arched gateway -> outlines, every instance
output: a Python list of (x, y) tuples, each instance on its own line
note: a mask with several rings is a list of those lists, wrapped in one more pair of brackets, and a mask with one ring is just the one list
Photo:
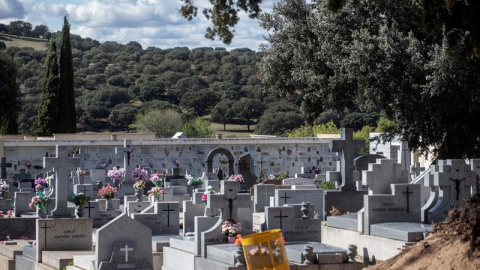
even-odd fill
[(228, 173), (227, 177), (234, 174), (234, 158), (232, 154), (227, 149), (223, 148), (217, 148), (213, 150), (208, 154), (208, 155), (206, 163), (207, 163), (207, 171), (209, 172), (213, 172), (213, 159), (216, 155), (221, 154), (225, 155), (227, 157), (228, 161)]

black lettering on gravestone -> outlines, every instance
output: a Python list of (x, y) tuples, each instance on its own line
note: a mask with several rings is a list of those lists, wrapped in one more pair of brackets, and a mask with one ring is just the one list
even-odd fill
[(120, 251), (125, 252), (125, 262), (128, 262), (129, 260), (129, 259), (128, 255), (129, 251), (133, 251), (134, 250), (133, 248), (129, 248), (127, 243), (125, 246), (125, 247), (120, 249)]
[(92, 209), (96, 208), (92, 206), (90, 202), (88, 202), (88, 207), (85, 207), (85, 209), (88, 209), (88, 217), (91, 217), (91, 209)]
[(460, 188), (460, 183), (465, 180), (466, 180), (466, 178), (460, 179), (454, 179), (450, 178), (451, 181), (455, 182), (456, 199), (458, 202), (459, 198)]
[(287, 195), (286, 191), (283, 197), (279, 197), (283, 199), (284, 199), (284, 204), (287, 204), (287, 199), (292, 197), (287, 196)]
[(44, 226), (39, 228), (46, 230), (45, 231), (45, 241), (44, 239), (45, 243), (45, 248), (43, 249), (47, 249), (47, 229), (51, 228), (52, 227), (47, 227), (46, 222), (44, 222)]
[(280, 218), (280, 229), (282, 229), (282, 221), (284, 217), (288, 218), (290, 216), (283, 216), (282, 214), (282, 210), (280, 210), (280, 215), (278, 216), (272, 216), (275, 218)]
[(1, 179), (6, 179), (7, 177), (6, 169), (12, 167), (12, 163), (7, 163), (6, 161), (6, 157), (2, 157), (1, 160), (0, 167), (1, 165)]
[(163, 210), (161, 211), (166, 211), (167, 213), (167, 227), (170, 227), (170, 212), (174, 211), (174, 209), (171, 209), (169, 208), (170, 204), (167, 204), (167, 210)]
[(406, 194), (407, 198), (407, 209), (406, 213), (409, 213), (409, 204), (410, 194), (414, 194), (413, 193), (412, 191), (409, 191), (409, 187), (407, 185), (406, 190), (406, 191), (401, 193)]

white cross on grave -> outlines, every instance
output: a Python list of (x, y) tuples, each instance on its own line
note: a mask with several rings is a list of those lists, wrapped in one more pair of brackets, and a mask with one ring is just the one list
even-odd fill
[(342, 183), (341, 187), (340, 187), (342, 191), (356, 191), (356, 187), (355, 182), (353, 177), (354, 165), (354, 159), (356, 155), (365, 145), (365, 141), (361, 140), (353, 140), (353, 129), (349, 128), (343, 128), (342, 131), (341, 140), (335, 140), (331, 141), (330, 147), (332, 152), (340, 153), (341, 159), (341, 163), (340, 172), (342, 179)]
[(67, 206), (68, 200), (68, 182), (69, 170), (73, 168), (77, 168), (79, 166), (80, 160), (79, 158), (68, 158), (68, 154), (67, 147), (56, 145), (56, 158), (51, 158), (43, 157), (43, 167), (47, 169), (52, 168), (56, 174), (55, 189), (55, 207), (52, 211), (51, 217), (71, 217), (71, 213)]
[(129, 261), (128, 257), (128, 253), (129, 251), (133, 251), (134, 250), (133, 248), (129, 248), (127, 243), (125, 246), (125, 247), (120, 249), (120, 251), (125, 252), (125, 262), (128, 262)]
[(134, 150), (131, 145), (131, 140), (126, 140), (125, 138), (124, 143), (124, 147), (115, 147), (115, 154), (123, 154), (124, 158), (124, 164), (123, 168), (125, 169), (125, 179), (123, 183), (124, 184), (133, 183), (133, 180), (132, 173), (135, 166), (133, 163), (133, 158), (132, 153)]

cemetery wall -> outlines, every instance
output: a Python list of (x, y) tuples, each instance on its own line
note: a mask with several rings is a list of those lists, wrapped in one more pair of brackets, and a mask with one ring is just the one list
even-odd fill
[[(239, 138), (217, 139), (131, 139), (133, 149), (131, 162), (136, 165), (159, 170), (172, 169), (177, 162), (181, 170), (198, 177), (207, 169), (206, 162), (209, 153), (213, 150), (219, 148), (225, 148), (235, 157), (234, 166), (236, 173), (238, 169), (239, 157), (248, 153), (252, 155), (254, 172), (258, 176), (260, 172), (260, 163), (261, 159), (264, 174), (272, 174), (288, 170), (291, 176), (301, 171), (301, 167), (320, 167), (323, 172), (336, 169), (336, 156), (330, 152), (329, 146), (332, 139), (308, 138)], [(56, 144), (66, 146), (71, 154), (82, 147), (82, 153), (86, 154), (84, 169), (92, 169), (107, 165), (109, 169), (113, 166), (123, 166), (123, 153), (115, 154), (115, 147), (122, 147), (124, 141), (109, 134), (109, 138), (85, 139), (85, 135), (80, 136), (66, 135), (67, 140), (26, 140), (22, 139), (12, 140), (8, 138), (4, 138), (4, 154), (8, 161), (15, 165), (6, 171), (11, 174), (23, 168), (27, 169), (33, 174), (42, 172), (43, 156), (54, 156)], [(224, 172), (228, 171), (227, 157), (218, 154), (213, 160), (213, 169), (221, 167)], [(26, 168), (27, 161), (32, 164), (31, 168)]]

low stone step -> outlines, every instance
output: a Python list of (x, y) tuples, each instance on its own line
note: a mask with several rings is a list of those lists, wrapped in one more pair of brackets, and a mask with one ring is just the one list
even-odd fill
[[(170, 247), (163, 248), (163, 255), (164, 269), (177, 269), (175, 270), (184, 269), (195, 269), (195, 257), (199, 257), (192, 253), (182, 250)], [(196, 268), (199, 269), (201, 268)]]
[(194, 254), (196, 253), (196, 247), (195, 242), (193, 237), (187, 237), (183, 238), (179, 237), (180, 238), (171, 238), (170, 241), (170, 247), (177, 249), (178, 249)]
[(198, 258), (195, 258), (195, 268), (193, 269), (198, 269), (219, 270), (243, 270), (248, 269), (245, 267), (236, 267), (233, 265), (226, 264), (218, 261), (207, 258), (200, 257), (196, 257)]
[(231, 266), (235, 265), (236, 261), (235, 256), (235, 251), (239, 248), (235, 245), (231, 244), (221, 244), (217, 245), (211, 245), (207, 246), (207, 257), (208, 259), (217, 261)]
[(15, 259), (16, 269), (27, 270), (35, 270), (35, 260), (27, 256), (23, 255), (17, 255)]
[(75, 268), (76, 267), (78, 267), (83, 270), (96, 270), (95, 261), (95, 256), (94, 254), (92, 255), (75, 255), (73, 259)]
[(36, 263), (35, 266), (35, 270), (61, 270), (64, 268), (55, 268), (42, 263)]
[(0, 269), (5, 270), (15, 270), (15, 260), (12, 258), (1, 255), (0, 256)]
[(73, 261), (74, 256), (79, 255), (93, 255), (96, 253), (93, 251), (43, 251), (42, 254), (42, 263), (51, 267), (55, 269), (62, 269), (67, 266), (69, 262)]
[(22, 250), (23, 246), (18, 245), (17, 242), (13, 241), (7, 241), (3, 243), (5, 244), (0, 245), (0, 255), (2, 255), (9, 258), (14, 259), (16, 255), (22, 255)]

